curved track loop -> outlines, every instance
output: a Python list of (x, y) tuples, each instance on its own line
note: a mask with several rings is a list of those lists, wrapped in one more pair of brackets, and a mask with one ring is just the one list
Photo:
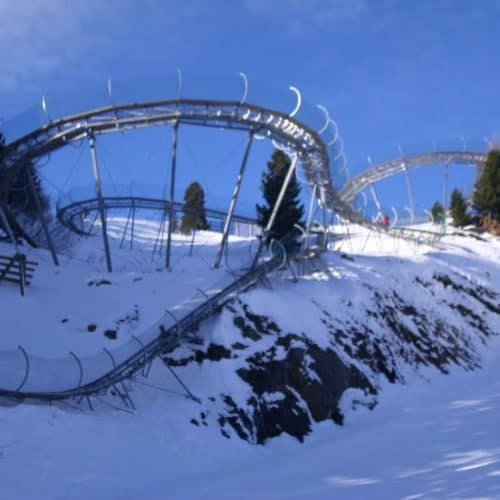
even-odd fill
[[(90, 134), (95, 135), (127, 131), (135, 129), (180, 123), (210, 127), (249, 131), (264, 136), (285, 149), (294, 151), (298, 156), (309, 184), (323, 188), (325, 207), (336, 212), (342, 219), (365, 226), (377, 231), (387, 230), (364, 219), (358, 212), (351, 207), (349, 196), (339, 196), (331, 177), (330, 160), (327, 146), (318, 132), (285, 113), (238, 101), (217, 101), (180, 98), (165, 100), (107, 106), (54, 120), (25, 136), (7, 145), (5, 167), (1, 174), (8, 177), (10, 172), (14, 172), (23, 167), (25, 158), (33, 160), (50, 153), (70, 143), (82, 140)], [(356, 181), (361, 185), (365, 174), (362, 173), (352, 179), (341, 191), (345, 195), (347, 186), (353, 186)], [(391, 167), (391, 172), (399, 171), (403, 158), (384, 164)], [(410, 230), (398, 236), (422, 242), (421, 234), (413, 237)], [(411, 157), (407, 157), (407, 167), (412, 166)], [(461, 152), (462, 157), (468, 153)]]
[(370, 184), (395, 174), (406, 170), (425, 166), (450, 164), (467, 164), (482, 168), (486, 160), (486, 154), (467, 151), (444, 151), (442, 152), (430, 152), (408, 156), (401, 157), (381, 163), (368, 169), (353, 177), (343, 186), (339, 193), (340, 197), (344, 203), (350, 203), (358, 193)]
[(82, 140), (90, 133), (95, 135), (127, 131), (142, 128), (180, 123), (210, 127), (252, 131), (274, 141), (278, 144), (297, 153), (309, 183), (325, 187), (327, 206), (336, 211), (344, 218), (355, 222), (364, 223), (363, 219), (347, 204), (342, 201), (334, 187), (330, 172), (330, 160), (327, 147), (318, 132), (284, 113), (250, 104), (232, 101), (217, 101), (186, 99), (172, 99), (166, 100), (108, 106), (54, 120), (25, 136), (11, 143), (7, 146), (4, 176), (22, 167), (24, 160), (28, 158), (35, 160), (56, 150), (70, 143)]
[[(79, 141), (90, 135), (121, 132), (141, 128), (182, 123), (201, 126), (251, 131), (267, 137), (283, 147), (294, 151), (300, 160), (308, 182), (319, 187), (325, 208), (336, 212), (339, 217), (380, 231), (384, 229), (363, 219), (350, 205), (347, 187), (362, 185), (367, 174), (361, 174), (351, 180), (339, 196), (331, 179), (328, 149), (319, 133), (284, 113), (241, 102), (184, 99), (179, 95), (178, 99), (108, 106), (54, 120), (7, 146), (5, 166), (1, 173), (6, 178), (22, 169), (26, 159), (34, 160), (73, 142)], [(146, 368), (155, 357), (174, 348), (181, 339), (203, 320), (237, 294), (256, 283), (264, 276), (282, 265), (283, 255), (274, 255), (269, 260), (261, 262), (238, 278), (226, 288), (206, 298), (200, 294), (200, 299), (176, 321), (166, 314), (149, 332), (149, 343), (144, 338), (144, 345), (122, 359), (110, 368), (102, 367), (82, 382), (82, 374), (73, 358), (69, 359), (74, 369), (74, 383), (65, 381), (65, 387), (57, 386), (59, 378), (54, 381), (53, 390), (36, 386), (14, 389), (0, 388), (0, 394), (19, 398), (60, 399), (78, 396), (83, 397), (101, 393)], [(393, 165), (390, 161), (377, 175), (389, 175), (401, 167), (402, 158)], [(416, 239), (412, 232), (400, 233), (401, 237)], [(323, 247), (311, 249), (312, 256), (322, 251)], [(65, 217), (72, 219), (70, 207), (66, 207)], [(72, 207), (77, 211), (81, 209), (81, 205)], [(406, 157), (406, 167), (412, 163)], [(28, 370), (25, 375), (30, 382)]]
[[(76, 221), (89, 212), (97, 212), (99, 209), (99, 202), (97, 198), (93, 198), (75, 202), (57, 209), (57, 218), (62, 225), (75, 232), (82, 235), (90, 234), (82, 228)], [(103, 197), (105, 210), (116, 209), (128, 209), (132, 208), (165, 212), (169, 211), (170, 205), (169, 201), (162, 199), (128, 196), (130, 197)], [(223, 211), (207, 208), (205, 208), (205, 213), (207, 217), (215, 219), (225, 220), (227, 213)], [(234, 214), (231, 221), (249, 224), (257, 224), (257, 220), (252, 218)], [(185, 208), (183, 202), (175, 202), (173, 207), (175, 212), (184, 212)]]

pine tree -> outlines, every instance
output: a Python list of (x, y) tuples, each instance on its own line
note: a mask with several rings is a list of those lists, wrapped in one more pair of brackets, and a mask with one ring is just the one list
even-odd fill
[(206, 219), (205, 206), (205, 193), (201, 186), (198, 182), (192, 182), (187, 188), (185, 192), (184, 199), (183, 213), (181, 221), (181, 232), (188, 235), (193, 230), (201, 230), (208, 229), (208, 224)]
[[(261, 227), (265, 228), (268, 222), (291, 163), (290, 159), (282, 150), (276, 149), (273, 153), (271, 159), (267, 164), (267, 171), (263, 172), (261, 183), (261, 190), (265, 201), (264, 205), (256, 205), (258, 222)], [(295, 175), (291, 179), (280, 206), (269, 237), (279, 239), (292, 231), (296, 223), (300, 223), (304, 213), (304, 208), (299, 199), (300, 191), (300, 186)]]
[(456, 189), (452, 192), (451, 199), (450, 208), (453, 224), (457, 227), (463, 227), (469, 223), (469, 217), (467, 213), (467, 206), (464, 197), (458, 189)]
[(482, 217), (488, 216), (500, 222), (500, 150), (491, 150), (488, 155), (485, 166), (478, 181), (476, 182), (473, 202), (475, 207)]
[[(37, 213), (37, 209), (35, 200), (29, 186), (29, 174), (31, 176), (41, 207), (44, 212), (48, 210), (50, 204), (48, 196), (44, 193), (38, 173), (34, 164), (30, 159), (25, 159), (22, 167), (17, 167), (17, 173), (7, 177), (1, 181), (6, 183), (2, 188), (2, 200), (7, 203), (10, 208), (20, 212), (30, 217), (34, 217)], [(5, 138), (0, 133), (0, 170), (2, 167), (2, 163), (5, 156)]]
[(432, 217), (434, 222), (439, 223), (443, 222), (444, 218), (444, 209), (441, 203), (437, 201), (436, 201), (432, 207), (431, 210)]

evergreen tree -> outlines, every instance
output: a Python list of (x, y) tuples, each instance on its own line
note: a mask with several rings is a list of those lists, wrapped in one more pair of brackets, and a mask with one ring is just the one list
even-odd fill
[(205, 212), (205, 193), (201, 186), (198, 182), (192, 182), (187, 188), (185, 192), (184, 199), (183, 214), (181, 220), (181, 233), (188, 234), (193, 230), (201, 230), (208, 229), (208, 225)]
[[(265, 228), (268, 222), (291, 163), (290, 159), (282, 150), (276, 149), (273, 153), (271, 159), (267, 164), (267, 171), (264, 171), (261, 182), (261, 190), (265, 201), (265, 205), (256, 205), (258, 222), (261, 227)], [(273, 227), (269, 236), (273, 238), (279, 239), (291, 232), (295, 223), (300, 223), (304, 213), (304, 208), (299, 199), (300, 191), (300, 186), (294, 174), (291, 180), (286, 191), (276, 217)]]
[[(3, 186), (1, 190), (2, 194), (2, 201), (6, 202), (10, 208), (20, 212), (27, 216), (34, 217), (37, 211), (35, 200), (29, 187), (29, 175), (31, 175), (35, 189), (43, 211), (47, 211), (49, 207), (49, 197), (44, 193), (38, 173), (35, 166), (31, 160), (25, 159), (23, 166), (17, 167), (17, 172), (2, 179)], [(3, 160), (5, 157), (5, 138), (0, 133), (0, 170), (2, 167)]]
[(444, 213), (444, 209), (441, 203), (437, 201), (436, 201), (432, 207), (431, 210), (432, 217), (434, 222), (439, 223), (443, 222), (445, 214)]
[(451, 198), (450, 210), (454, 225), (458, 227), (463, 227), (469, 223), (469, 217), (467, 213), (467, 207), (466, 202), (463, 196), (459, 190), (455, 189), (452, 193)]
[(488, 155), (485, 166), (478, 181), (476, 182), (473, 202), (475, 207), (482, 216), (488, 216), (500, 222), (500, 150), (491, 150)]

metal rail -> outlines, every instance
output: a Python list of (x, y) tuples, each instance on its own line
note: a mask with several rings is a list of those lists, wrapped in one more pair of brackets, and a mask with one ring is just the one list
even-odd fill
[(443, 151), (441, 152), (429, 152), (408, 156), (404, 156), (388, 161), (381, 163), (370, 168), (351, 178), (342, 188), (339, 192), (340, 198), (346, 203), (350, 203), (358, 193), (371, 184), (385, 178), (410, 169), (426, 166), (435, 165), (443, 165), (460, 164), (473, 165), (480, 169), (485, 164), (487, 154), (468, 151)]
[[(401, 170), (402, 165), (412, 167), (411, 158), (399, 159), (370, 169), (370, 174), (362, 173), (345, 186), (339, 195), (335, 188), (331, 177), (328, 150), (319, 133), (287, 114), (258, 106), (236, 101), (210, 101), (178, 98), (176, 99), (108, 106), (54, 120), (7, 146), (4, 167), (0, 172), (1, 177), (8, 179), (26, 165), (26, 160), (35, 160), (71, 143), (101, 134), (121, 132), (145, 127), (186, 124), (240, 130), (266, 136), (280, 146), (294, 151), (295, 159), (300, 161), (308, 183), (316, 187), (315, 193), (324, 208), (334, 211), (342, 218), (378, 231), (388, 231), (380, 226), (368, 222), (351, 207), (351, 192), (363, 185), (366, 177), (368, 183)], [(283, 251), (264, 262), (258, 263), (227, 287), (188, 313), (170, 326), (159, 325), (156, 338), (143, 346), (123, 362), (114, 364), (107, 373), (81, 385), (82, 375), (80, 371), (74, 388), (57, 392), (31, 392), (22, 390), (29, 368), (18, 390), (0, 390), (0, 395), (51, 400), (95, 395), (115, 386), (136, 373), (147, 368), (155, 357), (174, 348), (181, 339), (226, 302), (283, 264)], [(86, 209), (127, 208), (143, 203), (143, 207), (167, 210), (171, 207), (182, 211), (182, 205), (154, 199), (126, 197), (98, 198), (74, 203), (58, 210), (58, 219), (75, 230), (74, 218)], [(403, 238), (426, 243), (439, 236), (435, 233), (397, 228), (389, 231)], [(461, 152), (461, 158), (469, 154), (468, 162), (483, 161), (484, 155)], [(225, 212), (210, 211), (225, 217)]]
[[(114, 104), (53, 120), (21, 138), (7, 145), (4, 166), (0, 174), (8, 178), (24, 165), (26, 159), (35, 160), (70, 143), (85, 139), (90, 134), (96, 135), (121, 132), (141, 128), (165, 125), (185, 124), (253, 132), (271, 139), (273, 143), (294, 151), (302, 165), (308, 183), (312, 186), (317, 185), (322, 195), (322, 203), (324, 207), (338, 214), (340, 218), (379, 232), (385, 232), (419, 242), (423, 239), (421, 234), (413, 235), (411, 230), (398, 234), (392, 229), (388, 230), (363, 218), (350, 204), (355, 193), (351, 195), (352, 187), (356, 186), (353, 192), (364, 187), (366, 173), (361, 173), (346, 184), (339, 195), (331, 177), (328, 149), (320, 135), (320, 131), (316, 131), (289, 115), (278, 111), (239, 101), (220, 101), (178, 98), (174, 99), (115, 105)], [(449, 160), (450, 156), (459, 161), (469, 155), (467, 162), (484, 162), (484, 155), (465, 152), (417, 154), (419, 164), (426, 161), (426, 156), (432, 156), (432, 162)], [(370, 169), (380, 173), (381, 178), (401, 170), (401, 163), (413, 168), (413, 157), (405, 157), (405, 161), (398, 159)], [(377, 176), (370, 176), (368, 182), (375, 180)]]
[[(251, 269), (215, 295), (211, 297), (167, 328), (159, 324), (157, 337), (147, 344), (143, 345), (142, 341), (138, 341), (138, 350), (122, 363), (116, 364), (112, 356), (113, 366), (107, 373), (81, 386), (82, 374), (80, 370), (79, 379), (74, 388), (62, 391), (29, 392), (21, 390), (29, 376), (29, 359), (25, 353), (27, 368), (22, 382), (17, 390), (6, 390), (0, 389), (0, 395), (17, 398), (32, 398), (40, 400), (59, 400), (77, 397), (83, 398), (102, 393), (129, 378), (149, 365), (154, 358), (175, 348), (179, 341), (197, 327), (199, 323), (216, 312), (228, 301), (246, 289), (258, 282), (264, 276), (282, 265), (283, 255), (279, 252), (268, 260)], [(322, 251), (323, 247), (311, 248), (309, 257), (315, 256)], [(81, 362), (77, 363), (81, 371)]]
[(85, 139), (89, 133), (96, 135), (121, 132), (141, 128), (165, 125), (186, 124), (246, 131), (260, 133), (281, 146), (292, 150), (297, 154), (309, 183), (324, 187), (326, 206), (345, 218), (363, 224), (363, 219), (347, 204), (342, 201), (334, 187), (330, 171), (330, 160), (327, 148), (319, 133), (285, 113), (238, 101), (217, 101), (190, 99), (172, 99), (108, 106), (54, 120), (6, 146), (6, 157), (2, 174), (8, 176), (23, 166), (26, 158), (33, 160), (50, 153), (70, 143)]
[[(86, 213), (95, 212), (99, 209), (99, 200), (96, 198), (84, 199), (86, 200), (76, 201), (63, 207), (57, 207), (56, 214), (57, 219), (62, 225), (75, 232), (82, 235), (87, 235), (91, 234), (80, 227), (75, 221)], [(103, 197), (104, 205), (105, 210), (116, 209), (128, 209), (133, 208), (137, 209), (154, 210), (166, 212), (170, 211), (170, 201), (163, 199), (129, 196), (116, 197)], [(205, 213), (207, 217), (216, 219), (225, 220), (227, 214), (223, 211), (209, 208), (205, 208)], [(239, 215), (234, 215), (231, 219), (235, 222), (252, 225), (257, 223), (256, 219)], [(175, 212), (186, 212), (183, 202), (174, 202), (173, 208)]]

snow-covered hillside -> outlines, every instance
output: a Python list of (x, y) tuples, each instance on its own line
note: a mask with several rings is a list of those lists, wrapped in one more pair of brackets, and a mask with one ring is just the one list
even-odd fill
[[(156, 360), (149, 376), (126, 382), (137, 410), (129, 413), (111, 393), (94, 399), (94, 412), (76, 401), (48, 405), (2, 400), (0, 411), (0, 499), (25, 498), (363, 498), (496, 497), (500, 495), (500, 433), (497, 429), (500, 412), (499, 324), (500, 302), (500, 241), (490, 236), (464, 233), (446, 236), (438, 248), (420, 247), (351, 227), (348, 240), (340, 233), (334, 250), (296, 271), (298, 281), (286, 270), (245, 293), (199, 327), (194, 338)], [(210, 269), (220, 235), (204, 234), (202, 242), (189, 257), (189, 239), (176, 238), (174, 271), (157, 271), (158, 263), (151, 265), (151, 237), (132, 250), (119, 249), (119, 220), (113, 250), (117, 271), (108, 277), (104, 272), (99, 239), (80, 241), (56, 271), (42, 250), (31, 255), (42, 263), (25, 298), (19, 297), (16, 287), (0, 286), (4, 323), (0, 351), (21, 344), (32, 353), (57, 357), (74, 350), (87, 354), (121, 344), (201, 288), (220, 287), (233, 279), (231, 272)], [(248, 260), (249, 240), (233, 241), (232, 269)], [(198, 401), (190, 399), (165, 365), (172, 367)], [(117, 338), (104, 334), (115, 329)]]

